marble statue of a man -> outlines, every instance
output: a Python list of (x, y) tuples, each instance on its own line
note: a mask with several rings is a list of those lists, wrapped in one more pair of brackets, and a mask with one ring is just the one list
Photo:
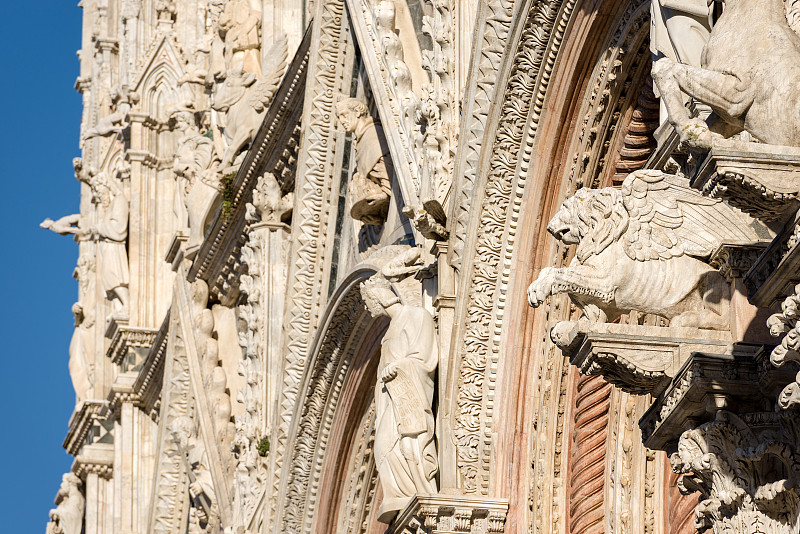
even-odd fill
[(69, 345), (69, 359), (68, 368), (75, 392), (77, 400), (76, 404), (88, 399), (93, 385), (93, 373), (89, 343), (91, 343), (91, 333), (86, 330), (91, 325), (85, 325), (86, 320), (83, 307), (80, 303), (75, 303), (72, 308), (75, 321), (75, 329)]
[(197, 127), (194, 115), (190, 110), (179, 110), (173, 116), (175, 123), (175, 129), (180, 135), (174, 157), (173, 168), (177, 182), (177, 199), (174, 210), (178, 220), (179, 228), (202, 225), (203, 221), (191, 219), (201, 217), (206, 213), (197, 213), (201, 210), (189, 205), (190, 193), (195, 184), (201, 180), (212, 164), (214, 153), (214, 146), (212, 140), (205, 136), (201, 135)]
[(383, 489), (383, 498), (378, 513), (378, 519), (388, 524), (397, 512), (403, 509), (415, 494), (434, 494), (438, 491), (435, 476), (439, 469), (434, 438), (434, 420), (431, 407), (434, 393), (434, 375), (438, 362), (438, 345), (434, 319), (423, 306), (404, 304), (394, 292), (389, 281), (380, 273), (361, 284), (361, 293), (368, 311), (375, 317), (386, 316), (392, 319), (383, 339), (378, 370), (378, 381), (375, 391), (376, 414), (374, 451), (379, 478)]
[(238, 68), (247, 73), (253, 73), (260, 77), (261, 71), (261, 64), (259, 54), (259, 46), (260, 42), (259, 35), (260, 19), (252, 9), (249, 0), (232, 0), (227, 3), (219, 21), (219, 29), (225, 33), (225, 58), (228, 74)]
[(62, 483), (59, 489), (55, 501), (57, 508), (50, 510), (50, 522), (47, 527), (47, 534), (81, 534), (83, 525), (83, 519), (85, 508), (85, 498), (80, 489), (81, 481), (74, 473), (64, 473)]
[(92, 235), (98, 240), (98, 254), (101, 268), (100, 275), (106, 295), (114, 304), (115, 312), (123, 312), (127, 310), (128, 298), (129, 270), (126, 246), (128, 230), (129, 204), (121, 190), (113, 192), (107, 183), (103, 183), (96, 184), (97, 198), (101, 208), (101, 220), (91, 228)]
[(356, 168), (350, 187), (352, 202), (351, 216), (367, 225), (382, 225), (386, 221), (391, 197), (391, 178), (394, 171), (383, 131), (380, 125), (374, 122), (366, 105), (358, 99), (349, 98), (341, 101), (336, 105), (337, 117), (347, 131), (355, 134)]

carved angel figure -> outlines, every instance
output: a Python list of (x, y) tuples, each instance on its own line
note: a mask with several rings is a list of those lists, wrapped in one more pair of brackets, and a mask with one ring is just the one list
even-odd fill
[(273, 45), (268, 54), (271, 63), (267, 66), (267, 74), (258, 81), (255, 74), (246, 72), (239, 68), (228, 74), (224, 82), (218, 86), (214, 94), (212, 107), (219, 113), (220, 124), (227, 147), (222, 157), (220, 169), (231, 166), (239, 152), (252, 140), (266, 113), (268, 105), (277, 89), (286, 67), (288, 54), (288, 42), (285, 34)]
[(47, 526), (47, 534), (81, 534), (83, 525), (85, 506), (85, 498), (80, 489), (81, 481), (74, 473), (64, 473), (62, 483), (58, 491), (55, 501), (57, 508), (50, 510), (50, 522)]
[[(667, 58), (658, 59), (653, 65), (652, 76), (665, 104), (671, 122), (687, 145), (709, 150), (713, 140), (728, 137), (745, 130), (764, 143), (780, 145), (800, 146), (800, 41), (796, 21), (791, 28), (786, 17), (795, 22), (799, 13), (797, 3), (780, 0), (730, 0), (725, 3), (725, 10), (713, 27), (708, 41), (702, 52), (700, 68), (684, 65)], [(714, 111), (705, 121), (692, 117), (685, 106), (681, 91)]]
[(690, 188), (684, 178), (652, 170), (641, 170), (628, 175), (621, 188), (581, 189), (565, 201), (548, 226), (548, 232), (566, 244), (578, 244), (576, 255), (567, 268), (544, 268), (527, 290), (531, 307), (538, 307), (550, 295), (567, 292), (583, 311), (587, 319), (593, 322), (613, 321), (622, 314), (635, 310), (664, 317), (671, 321), (671, 326), (691, 326), (700, 328), (721, 329), (727, 327), (727, 307), (729, 290), (719, 274), (704, 260), (723, 242), (750, 243), (758, 240), (751, 218), (717, 199), (711, 199)]
[(398, 291), (406, 298), (402, 299), (395, 292), (388, 278), (401, 279), (419, 268), (419, 249), (412, 249), (386, 265), (383, 270), (362, 284), (361, 293), (368, 311), (375, 317), (384, 316), (390, 318), (391, 322), (381, 344), (381, 355), (378, 367), (378, 383), (375, 389), (376, 416), (374, 453), (379, 476), (383, 490), (383, 498), (378, 513), (379, 521), (389, 523), (415, 494), (435, 494), (437, 490), (435, 475), (439, 469), (434, 438), (434, 420), (432, 410), (435, 371), (438, 364), (438, 342), (433, 316), (423, 307), (413, 302), (410, 292)]

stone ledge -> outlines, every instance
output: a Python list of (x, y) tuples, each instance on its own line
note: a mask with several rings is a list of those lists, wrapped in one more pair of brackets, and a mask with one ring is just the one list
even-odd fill
[(105, 336), (111, 339), (106, 355), (115, 364), (120, 365), (130, 349), (137, 348), (151, 348), (159, 329), (139, 327), (131, 327), (112, 318)]
[(711, 150), (699, 167), (690, 185), (709, 197), (723, 199), (753, 216), (765, 221), (774, 221), (783, 219), (799, 207), (798, 196), (800, 192), (800, 148), (725, 140)]
[(506, 500), (472, 496), (438, 494), (436, 495), (416, 495), (398, 515), (385, 534), (460, 534), (464, 533), (475, 534), (504, 533), (508, 504)]
[(651, 394), (655, 396), (661, 393), (692, 353), (701, 351), (728, 352), (733, 342), (728, 331), (699, 330), (692, 328), (664, 327), (564, 321), (556, 324), (551, 331), (551, 338), (582, 374), (590, 376), (602, 375), (606, 381), (631, 394)]
[(768, 362), (769, 350), (756, 345), (737, 344), (730, 354), (695, 353), (683, 366), (667, 388), (645, 413), (639, 422), (645, 447), (656, 450), (674, 451), (680, 436), (686, 429), (695, 427), (714, 418), (714, 413), (722, 408), (740, 413), (774, 410), (775, 399), (782, 386), (794, 376), (791, 370), (775, 370)]

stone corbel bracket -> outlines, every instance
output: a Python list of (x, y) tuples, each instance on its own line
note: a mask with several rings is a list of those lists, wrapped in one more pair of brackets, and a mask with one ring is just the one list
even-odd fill
[(114, 448), (114, 444), (96, 444), (85, 447), (81, 455), (76, 458), (72, 466), (72, 472), (76, 474), (80, 479), (86, 480), (87, 475), (92, 474), (97, 474), (100, 478), (111, 479), (113, 474)]
[(478, 498), (472, 496), (450, 495), (437, 494), (439, 495), (417, 495), (410, 502), (396, 517), (386, 534), (417, 534), (423, 532), (432, 534), (501, 533), (505, 532), (506, 515), (508, 510), (508, 502), (502, 499)]
[(800, 192), (800, 148), (738, 142), (731, 142), (719, 147), (713, 148), (700, 166), (695, 177), (692, 181), (692, 186), (711, 198), (721, 198), (756, 218), (766, 221), (779, 220), (798, 208), (798, 196)]
[(662, 392), (693, 352), (703, 351), (724, 353), (729, 351), (732, 341), (728, 332), (683, 328), (647, 326), (564, 321), (556, 324), (551, 331), (551, 339), (578, 369), (581, 374), (592, 376), (602, 375), (606, 381), (631, 394), (651, 394), (655, 396)]

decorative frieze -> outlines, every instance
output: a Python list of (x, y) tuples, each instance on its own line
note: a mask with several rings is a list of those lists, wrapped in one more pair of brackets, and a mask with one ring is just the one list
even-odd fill
[(105, 401), (85, 401), (78, 405), (69, 422), (69, 430), (62, 445), (70, 455), (77, 456), (81, 449), (84, 445), (97, 416), (101, 409), (106, 405)]
[(159, 329), (140, 327), (131, 327), (112, 318), (105, 336), (111, 339), (106, 354), (114, 364), (123, 366), (122, 371), (138, 370), (152, 346)]

